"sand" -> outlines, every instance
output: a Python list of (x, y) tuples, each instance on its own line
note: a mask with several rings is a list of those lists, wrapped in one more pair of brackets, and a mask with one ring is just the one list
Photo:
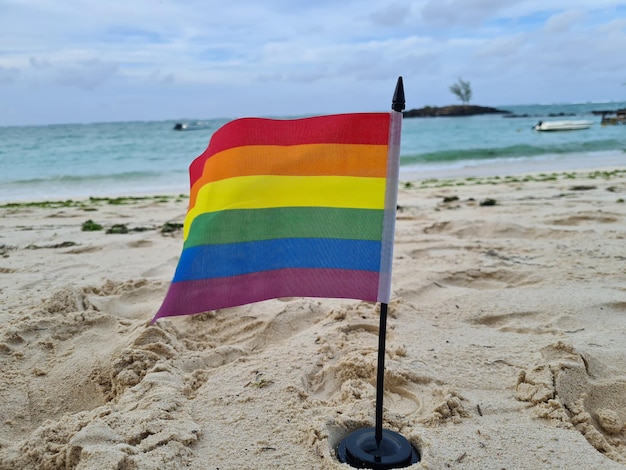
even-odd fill
[[(166, 222), (182, 223), (188, 200), (183, 197), (149, 197), (116, 201), (80, 201), (64, 204), (2, 206), (0, 213), (0, 469), (349, 469), (335, 460), (334, 447), (349, 431), (374, 424), (378, 312), (376, 304), (342, 299), (279, 299), (192, 316), (163, 319), (151, 326), (149, 322), (164, 297), (182, 247), (182, 231), (160, 231)], [(393, 288), (387, 332), (384, 428), (402, 433), (420, 450), (422, 461), (414, 469), (626, 469), (626, 169), (616, 171), (567, 173), (521, 177), (417, 181), (401, 184), (395, 246)], [(87, 219), (104, 226), (102, 231), (82, 231)], [(105, 233), (106, 229), (123, 224), (129, 233)]]

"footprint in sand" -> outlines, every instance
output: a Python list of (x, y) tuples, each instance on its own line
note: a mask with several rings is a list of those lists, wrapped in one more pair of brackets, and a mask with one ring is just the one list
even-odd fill
[[(526, 311), (521, 312), (515, 312), (500, 314), (486, 314), (475, 317), (468, 320), (471, 324), (482, 325), (504, 332), (524, 334), (555, 334), (560, 330), (545, 322), (545, 315), (540, 312)], [(560, 323), (556, 320), (549, 323)]]
[(532, 226), (526, 226), (513, 223), (507, 223), (502, 221), (494, 222), (475, 220), (470, 221), (449, 221), (435, 222), (431, 226), (424, 228), (424, 233), (428, 235), (438, 234), (451, 236), (460, 239), (504, 239), (508, 240), (521, 239), (554, 238), (560, 236), (560, 231)]
[(164, 297), (167, 286), (164, 282), (158, 281), (149, 281), (145, 279), (138, 279), (138, 280), (116, 283), (109, 281), (100, 288), (92, 288), (87, 297), (90, 303), (98, 310), (112, 315), (117, 318), (134, 319), (139, 320), (151, 318), (156, 307), (155, 299), (160, 299)]
[[(428, 425), (433, 425), (450, 419), (454, 421), (470, 415), (464, 409), (462, 397), (431, 377), (420, 375), (393, 362), (386, 367), (384, 400), (385, 418), (388, 423), (404, 426), (408, 423)], [(370, 402), (376, 397), (376, 351), (370, 351), (369, 355), (358, 352), (349, 353), (339, 360), (330, 365), (310, 372), (303, 380), (308, 396), (312, 399), (323, 401), (336, 405), (351, 404), (363, 400)]]
[[(255, 353), (261, 352), (271, 345), (284, 341), (317, 323), (326, 315), (327, 311), (319, 302), (312, 302), (301, 298), (290, 302), (272, 302), (231, 308), (189, 317), (181, 318), (177, 326), (184, 334), (186, 340), (198, 343), (210, 344), (214, 347), (225, 346), (235, 346), (243, 348)], [(201, 328), (198, 322), (202, 322)]]
[(580, 212), (576, 214), (565, 218), (550, 219), (548, 222), (553, 225), (562, 226), (574, 226), (587, 225), (592, 226), (597, 223), (614, 223), (620, 221), (621, 219), (620, 215), (606, 212)]
[[(6, 355), (0, 362), (3, 371), (11, 377), (11, 386), (0, 391), (0, 401), (8, 405), (3, 409), (5, 418), (4, 425), (14, 427), (15, 432), (34, 429), (47, 420), (55, 420), (65, 415), (87, 411), (107, 403), (107, 396), (93, 376), (93, 372), (101, 358), (108, 358), (114, 348), (111, 338), (116, 334), (116, 321), (109, 316), (93, 309), (82, 290), (71, 287), (67, 287), (58, 290), (34, 308), (23, 310), (14, 324), (0, 335), (0, 347)], [(19, 361), (9, 359), (19, 357)]]
[(447, 274), (437, 281), (440, 285), (454, 287), (482, 289), (496, 289), (523, 286), (535, 284), (541, 282), (539, 278), (531, 274), (526, 274), (518, 270), (514, 270), (503, 268), (498, 269), (492, 268), (480, 268), (478, 269), (471, 269)]
[[(370, 316), (348, 311), (342, 321), (331, 326), (324, 333), (319, 349), (319, 358), (309, 371), (303, 374), (302, 381), (305, 392), (310, 399), (326, 402), (335, 407), (352, 406), (356, 403), (363, 403), (370, 406), (376, 395), (378, 355), (378, 331), (377, 314)], [(403, 350), (393, 346), (393, 328), (388, 328), (387, 357), (384, 382), (385, 386), (384, 399), (385, 420), (388, 425), (400, 428), (408, 424), (421, 425), (435, 425), (448, 420), (457, 421), (470, 415), (464, 410), (464, 399), (443, 383), (425, 373), (416, 372), (421, 367), (414, 364), (405, 364), (406, 359), (403, 354), (391, 352)], [(390, 312), (392, 319), (395, 314), (393, 304)], [(338, 430), (328, 429), (333, 433)]]
[(626, 403), (623, 399), (626, 395), (626, 375), (622, 375), (611, 363), (607, 364), (593, 355), (579, 352), (570, 345), (559, 342), (541, 350), (542, 355), (547, 362), (536, 367), (520, 373), (515, 395), (518, 400), (533, 403), (540, 417), (561, 421), (579, 431), (593, 447), (615, 461), (626, 464)]

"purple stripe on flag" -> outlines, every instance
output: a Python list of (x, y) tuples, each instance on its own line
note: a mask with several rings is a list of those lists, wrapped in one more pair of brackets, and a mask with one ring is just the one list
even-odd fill
[(231, 277), (176, 282), (172, 283), (161, 307), (152, 321), (162, 317), (192, 314), (280, 297), (311, 297), (356, 299), (377, 302), (379, 272), (329, 269), (282, 269), (271, 271), (266, 271)]

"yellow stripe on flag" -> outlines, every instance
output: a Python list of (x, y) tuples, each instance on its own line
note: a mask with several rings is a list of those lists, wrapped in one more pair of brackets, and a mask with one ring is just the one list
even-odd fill
[(281, 176), (257, 175), (231, 178), (217, 181), (204, 185), (199, 191), (195, 206), (188, 211), (184, 226), (184, 238), (187, 239), (189, 229), (194, 218), (203, 213), (226, 210), (249, 209), (280, 207), (325, 207), (371, 209), (385, 209), (385, 178), (329, 176)]

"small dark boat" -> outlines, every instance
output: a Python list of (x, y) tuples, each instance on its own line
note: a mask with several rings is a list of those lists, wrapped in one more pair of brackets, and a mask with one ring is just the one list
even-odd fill
[(191, 123), (183, 122), (179, 122), (174, 125), (173, 130), (179, 131), (202, 130), (208, 129), (211, 127), (209, 124), (205, 124), (201, 122)]

